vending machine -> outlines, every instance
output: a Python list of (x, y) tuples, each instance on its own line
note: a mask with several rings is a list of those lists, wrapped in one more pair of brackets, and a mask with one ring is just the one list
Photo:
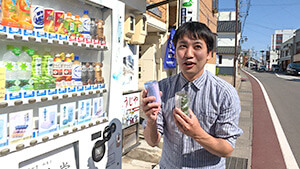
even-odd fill
[(106, 168), (115, 169), (122, 168), (122, 97), (122, 57), (120, 51), (123, 45), (123, 39), (125, 4), (118, 0), (23, 0), (8, 1), (2, 0), (1, 7), (0, 32), (0, 167), (4, 169), (102, 169)]

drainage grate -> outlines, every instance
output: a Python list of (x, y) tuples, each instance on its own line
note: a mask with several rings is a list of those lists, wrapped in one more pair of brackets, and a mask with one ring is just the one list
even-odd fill
[(226, 169), (247, 169), (248, 163), (248, 159), (244, 158), (231, 157), (227, 157), (229, 158), (226, 158)]

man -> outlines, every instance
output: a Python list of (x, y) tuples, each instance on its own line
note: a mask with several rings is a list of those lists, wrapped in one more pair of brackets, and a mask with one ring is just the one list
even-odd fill
[[(237, 137), (241, 135), (242, 131), (238, 126), (239, 112), (241, 111), (239, 98), (235, 89), (232, 85), (204, 70), (205, 63), (212, 57), (212, 52), (214, 45), (214, 35), (206, 25), (198, 22), (187, 22), (178, 28), (174, 36), (175, 56), (178, 62), (181, 72), (174, 76), (166, 78), (159, 82), (159, 86), (162, 94), (162, 104), (154, 102), (155, 97), (151, 96), (147, 97), (147, 89), (142, 92), (142, 109), (145, 113), (147, 117), (144, 132), (145, 139), (149, 145), (154, 146), (159, 143), (162, 136), (164, 137), (162, 154), (160, 162), (160, 168), (165, 169), (172, 169), (187, 168), (191, 169), (214, 168), (216, 169), (225, 168), (225, 157), (231, 156)], [(180, 109), (175, 107), (175, 93), (179, 91), (187, 91), (191, 99), (191, 103), (188, 116)]]

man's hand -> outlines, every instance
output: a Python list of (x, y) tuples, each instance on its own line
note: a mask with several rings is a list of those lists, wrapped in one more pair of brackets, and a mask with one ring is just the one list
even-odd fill
[[(147, 123), (152, 123), (152, 124), (156, 122), (158, 112), (160, 111), (161, 107), (161, 103), (153, 103), (151, 102), (156, 100), (154, 96), (151, 96), (147, 97), (147, 90), (144, 90), (142, 93), (142, 103), (141, 105), (142, 109), (147, 117)], [(163, 94), (161, 93), (160, 93), (161, 95)]]
[[(145, 129), (144, 130), (144, 136), (147, 143), (151, 146), (155, 146), (159, 143), (160, 139), (160, 135), (157, 129), (156, 123), (157, 117), (158, 114), (161, 108), (161, 103), (151, 103), (157, 99), (153, 96), (151, 96), (147, 97), (147, 90), (144, 90), (142, 93), (142, 103), (141, 105), (142, 109), (147, 117), (147, 124)], [(161, 91), (160, 94), (162, 95)]]
[(197, 118), (194, 113), (193, 113), (191, 109), (188, 109), (189, 113), (189, 116), (187, 116), (180, 108), (176, 108), (176, 106), (173, 110), (173, 116), (176, 124), (180, 131), (186, 135), (191, 136), (189, 137), (194, 138), (197, 134), (201, 128), (200, 124)]
[(189, 136), (196, 141), (206, 149), (207, 151), (220, 157), (229, 157), (233, 151), (233, 148), (225, 139), (213, 137), (203, 130), (196, 116), (191, 109), (187, 110), (189, 111), (189, 118), (181, 109), (177, 108), (173, 108), (173, 114), (174, 120), (177, 126), (181, 132), (188, 136)]

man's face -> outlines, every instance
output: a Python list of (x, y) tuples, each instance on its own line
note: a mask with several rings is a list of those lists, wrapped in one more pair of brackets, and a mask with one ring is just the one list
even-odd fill
[(175, 56), (178, 62), (180, 68), (184, 76), (187, 80), (192, 81), (196, 79), (201, 76), (204, 70), (204, 67), (207, 61), (207, 60), (211, 58), (211, 50), (209, 53), (207, 50), (207, 46), (204, 40), (200, 39), (190, 39), (188, 36), (184, 35), (182, 39), (178, 39), (176, 46)]

